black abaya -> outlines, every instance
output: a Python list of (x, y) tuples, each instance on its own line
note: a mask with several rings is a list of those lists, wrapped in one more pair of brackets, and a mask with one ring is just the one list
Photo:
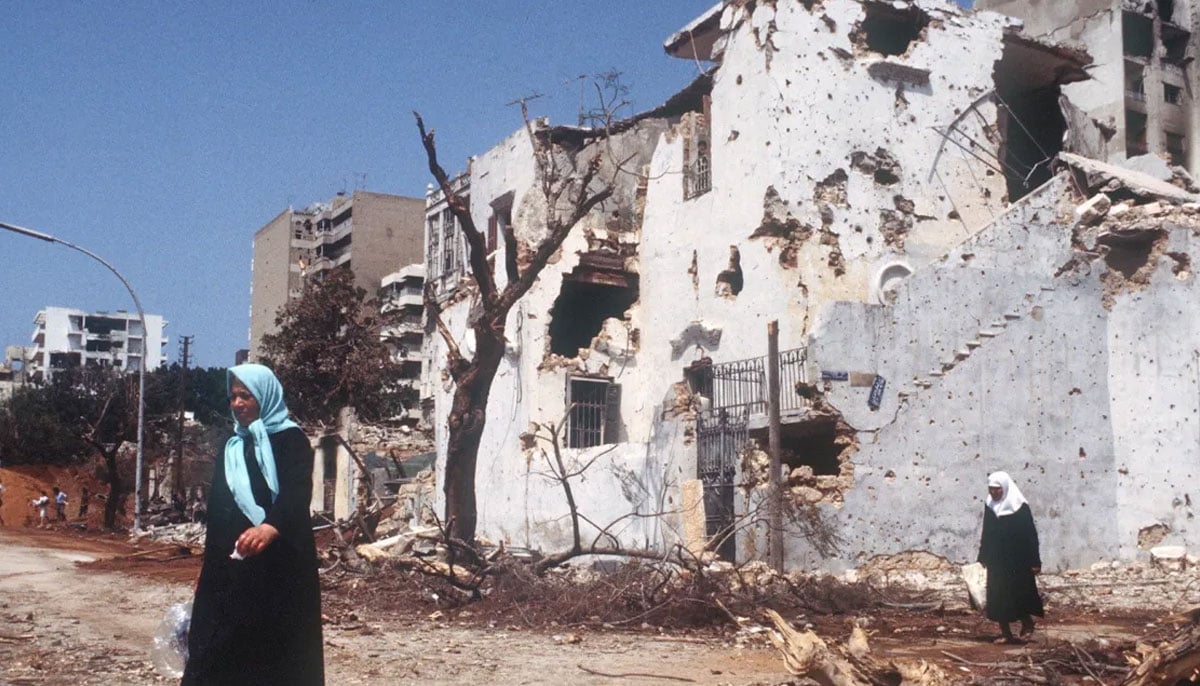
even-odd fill
[(1038, 537), (1029, 505), (1024, 503), (1015, 513), (999, 517), (989, 508), (985, 507), (982, 536), (978, 559), (987, 569), (986, 613), (988, 618), (997, 622), (1006, 623), (1021, 620), (1031, 615), (1043, 616), (1044, 612), (1033, 569), (1041, 566)]
[(224, 686), (304, 686), (324, 684), (319, 582), (310, 513), (313, 455), (308, 439), (299, 429), (291, 428), (269, 435), (279, 482), (279, 494), (272, 505), (269, 488), (255, 459), (252, 439), (246, 436), (244, 455), (255, 500), (267, 513), (265, 522), (279, 530), (280, 536), (258, 555), (240, 561), (229, 557), (240, 534), (254, 525), (239, 509), (226, 481), (223, 459), (217, 459), (208, 504), (208, 523), (203, 565), (194, 600), (188, 641), (189, 657), (181, 686), (219, 685)]

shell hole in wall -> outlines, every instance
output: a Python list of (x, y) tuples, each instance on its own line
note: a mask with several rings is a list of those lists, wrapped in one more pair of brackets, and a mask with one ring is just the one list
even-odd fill
[(866, 16), (852, 37), (863, 48), (880, 54), (897, 56), (905, 54), (913, 42), (920, 39), (930, 20), (926, 13), (914, 5), (899, 10), (890, 3), (868, 2), (863, 4)]
[(638, 276), (621, 271), (606, 271), (580, 268), (564, 278), (562, 289), (552, 309), (549, 330), (551, 352), (566, 357), (576, 357), (580, 348), (589, 348), (593, 339), (601, 332), (605, 319), (620, 318), (639, 299)]
[[(1057, 55), (1034, 50), (1018, 41), (1006, 41), (1001, 59), (995, 63), (993, 75), (997, 104), (996, 132), (999, 136), (999, 148), (996, 152), (1005, 177), (1008, 200), (1014, 202), (1048, 181), (1052, 174), (1051, 165), (1063, 148), (1067, 124), (1060, 101), (1062, 84), (1086, 79), (1087, 75), (1080, 64)], [(1085, 150), (1072, 150), (1085, 155)]]
[[(842, 422), (817, 420), (781, 424), (781, 462), (787, 466), (789, 473), (801, 467), (809, 467), (814, 476), (838, 476), (842, 474), (843, 463), (853, 442), (851, 429)], [(768, 443), (767, 429), (751, 429), (750, 436), (764, 446)]]

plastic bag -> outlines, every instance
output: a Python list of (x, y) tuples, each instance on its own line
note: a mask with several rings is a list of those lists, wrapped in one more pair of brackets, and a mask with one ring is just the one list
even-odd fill
[(161, 675), (168, 678), (177, 679), (182, 676), (187, 659), (188, 647), (188, 634), (191, 618), (192, 603), (189, 599), (186, 603), (177, 603), (168, 608), (155, 633), (151, 650), (151, 659), (155, 670)]
[(982, 611), (986, 609), (986, 598), (987, 572), (983, 565), (977, 562), (962, 566), (961, 571), (962, 577), (967, 587), (968, 597), (972, 608)]

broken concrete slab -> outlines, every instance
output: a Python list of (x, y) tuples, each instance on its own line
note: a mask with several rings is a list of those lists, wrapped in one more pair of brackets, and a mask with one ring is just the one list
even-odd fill
[(1145, 154), (1127, 158), (1121, 166), (1131, 170), (1139, 172), (1165, 182), (1170, 182), (1174, 175), (1169, 164), (1161, 156), (1154, 154)]
[(1086, 191), (1093, 192), (1110, 187), (1113, 193), (1121, 188), (1135, 197), (1144, 198), (1157, 198), (1170, 201), (1176, 204), (1200, 201), (1200, 194), (1191, 193), (1179, 187), (1142, 172), (1064, 152), (1057, 157), (1075, 172), (1077, 178), (1083, 182)]

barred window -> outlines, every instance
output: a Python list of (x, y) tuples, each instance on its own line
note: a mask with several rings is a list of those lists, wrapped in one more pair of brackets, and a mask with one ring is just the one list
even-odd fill
[(620, 386), (606, 379), (580, 378), (571, 378), (568, 382), (568, 402), (570, 407), (567, 431), (567, 448), (584, 448), (617, 442), (619, 438), (619, 412)]

